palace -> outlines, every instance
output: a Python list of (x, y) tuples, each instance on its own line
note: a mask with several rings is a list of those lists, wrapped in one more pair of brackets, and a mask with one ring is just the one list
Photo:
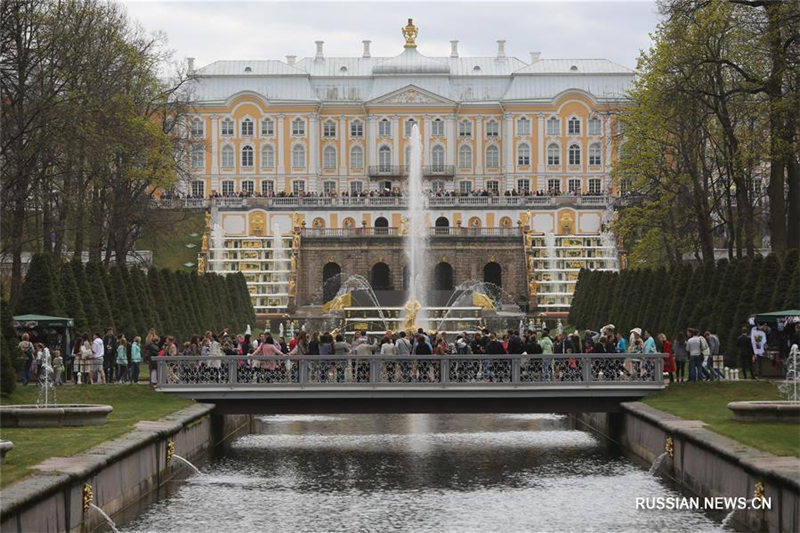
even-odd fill
[(298, 60), (218, 61), (193, 71), (197, 102), (188, 132), (193, 142), (188, 158), (192, 179), (183, 185), (188, 198), (214, 198), (199, 266), (207, 271), (245, 271), (258, 313), (287, 313), (307, 305), (322, 305), (331, 295), (324, 282), (334, 275), (362, 274), (377, 291), (403, 292), (405, 284), (401, 240), (408, 172), (410, 131), (417, 124), (422, 138), (422, 169), (430, 217), (432, 290), (447, 291), (467, 280), (491, 280), (534, 312), (554, 315), (566, 312), (579, 268), (617, 268), (614, 243), (603, 236), (602, 227), (610, 221), (613, 188), (609, 172), (619, 146), (617, 115), (635, 75), (632, 70), (603, 59), (546, 59), (533, 52), (527, 61), (507, 56), (500, 40), (495, 57), (461, 57), (455, 40), (449, 57), (427, 57), (417, 50), (417, 28), (408, 20), (403, 51), (395, 57), (372, 57), (368, 40), (360, 57), (325, 57), (322, 40), (316, 42), (316, 56)]

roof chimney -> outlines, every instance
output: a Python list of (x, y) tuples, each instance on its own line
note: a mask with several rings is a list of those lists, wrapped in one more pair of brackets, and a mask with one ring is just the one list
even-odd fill
[(530, 52), (531, 65), (532, 64), (538, 62), (540, 59), (541, 52)]
[(364, 40), (362, 41), (363, 45), (363, 53), (362, 57), (365, 58), (371, 58), (370, 49), (371, 40)]
[(324, 60), (323, 47), (324, 41), (315, 41), (316, 45), (316, 53), (315, 60)]
[(188, 57), (187, 60), (188, 73), (189, 75), (194, 74), (195, 69), (194, 64), (195, 58), (193, 57)]
[(295, 64), (296, 56), (294, 55), (287, 55), (286, 58), (287, 64), (290, 66), (294, 66)]
[(503, 59), (506, 57), (505, 52), (505, 40), (497, 40), (497, 46), (498, 44), (497, 53), (497, 59)]
[(457, 40), (452, 40), (450, 41), (451, 47), (451, 51), (450, 56), (451, 58), (455, 58), (459, 57), (458, 49), (458, 45), (459, 41)]

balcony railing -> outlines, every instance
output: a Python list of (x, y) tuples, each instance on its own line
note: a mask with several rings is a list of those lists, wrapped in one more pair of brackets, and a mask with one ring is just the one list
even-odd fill
[[(393, 227), (360, 227), (356, 228), (303, 228), (302, 233), (303, 238), (322, 238), (327, 237), (350, 238), (375, 237), (399, 237), (403, 235), (399, 228)], [(501, 228), (442, 227), (432, 227), (428, 230), (430, 236), (435, 237), (521, 237), (522, 233), (519, 227)]]
[(368, 167), (368, 173), (370, 177), (400, 177), (408, 175), (408, 166), (404, 165), (376, 165)]
[(455, 174), (455, 166), (451, 165), (427, 165), (422, 168), (423, 172), (423, 176), (428, 177), (448, 177), (452, 178)]

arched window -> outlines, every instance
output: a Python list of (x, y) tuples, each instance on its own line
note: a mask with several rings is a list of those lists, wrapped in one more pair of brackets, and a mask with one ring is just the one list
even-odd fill
[(254, 152), (252, 146), (243, 146), (241, 154), (241, 163), (242, 167), (252, 167), (254, 164)]
[(459, 131), (459, 137), (470, 137), (472, 130), (472, 124), (469, 120), (464, 120), (459, 123), (458, 129)]
[(305, 122), (302, 118), (297, 118), (292, 121), (292, 136), (301, 136), (305, 135)]
[(227, 145), (222, 148), (221, 153), (221, 160), (222, 158), (221, 165), (223, 167), (230, 168), (234, 166), (234, 151), (232, 147)]
[(374, 264), (371, 269), (370, 276), (370, 284), (374, 290), (391, 290), (392, 286), (391, 283), (390, 268), (386, 263), (381, 262)]
[(391, 149), (385, 145), (380, 147), (379, 152), (379, 172), (387, 172), (391, 171), (391, 166), (392, 158)]
[(453, 268), (449, 263), (442, 261), (437, 264), (434, 269), (434, 290), (439, 290), (448, 291), (453, 290), (454, 286), (453, 279)]
[(435, 221), (435, 234), (440, 235), (447, 235), (449, 232), (449, 220), (443, 216), (439, 216)]
[(389, 224), (387, 219), (384, 217), (379, 217), (375, 219), (374, 224), (375, 234), (388, 234), (388, 228)]
[(560, 147), (555, 143), (553, 143), (548, 146), (547, 151), (547, 165), (560, 165)]
[(416, 123), (416, 122), (413, 118), (409, 118), (411, 119), (406, 120), (404, 126), (404, 133), (406, 137), (410, 137), (413, 127)]
[(486, 137), (499, 137), (499, 123), (495, 120), (489, 120), (486, 125)]
[(363, 127), (363, 123), (359, 120), (354, 120), (350, 125), (350, 136), (352, 137), (359, 138), (363, 137), (364, 132)]
[(195, 118), (191, 121), (190, 130), (190, 134), (195, 137), (203, 136), (204, 131), (203, 122), (200, 118)]
[(241, 136), (252, 136), (254, 130), (253, 126), (253, 122), (251, 119), (247, 118), (241, 121)]
[(328, 120), (323, 123), (323, 137), (332, 138), (336, 136), (336, 123), (332, 120)]
[(472, 151), (470, 146), (466, 145), (462, 145), (459, 149), (459, 168), (464, 169), (468, 169), (472, 167)]
[(359, 146), (355, 146), (351, 149), (350, 156), (350, 168), (353, 170), (359, 170), (363, 169), (363, 149)]
[(560, 135), (560, 121), (557, 117), (552, 117), (547, 120), (547, 135), (554, 136)]
[(568, 121), (568, 135), (580, 135), (581, 131), (581, 126), (580, 119), (576, 117), (571, 117)]
[(234, 133), (234, 124), (232, 120), (227, 118), (222, 121), (221, 126), (221, 134), (224, 136), (232, 136)]
[(523, 143), (518, 146), (517, 152), (518, 162), (519, 166), (530, 166), (530, 149), (529, 144)]
[(445, 155), (444, 148), (440, 145), (435, 145), (432, 149), (432, 155), (431, 159), (433, 172), (444, 172), (444, 167)]
[(274, 168), (275, 164), (275, 153), (274, 149), (272, 145), (263, 145), (261, 151), (261, 168)]
[(592, 117), (588, 123), (588, 131), (589, 135), (598, 136), (596, 135), (601, 135), (602, 131), (602, 124), (601, 120), (597, 117)]
[(444, 136), (444, 122), (439, 118), (435, 118), (432, 123), (432, 136), (436, 137), (440, 137)]
[(305, 168), (305, 148), (301, 145), (295, 145), (292, 150), (292, 168)]
[(598, 166), (602, 164), (601, 149), (601, 145), (598, 143), (593, 143), (589, 146), (588, 157), (588, 161), (589, 165)]
[(241, 183), (241, 192), (247, 195), (252, 195), (254, 192), (254, 181), (250, 180), (243, 180)]
[(261, 132), (262, 136), (274, 136), (274, 121), (270, 118), (264, 118), (261, 123)]
[(196, 146), (192, 149), (191, 156), (191, 168), (203, 168), (205, 165), (205, 151), (203, 146)]
[(388, 119), (384, 118), (379, 122), (379, 136), (385, 136), (387, 137), (391, 135), (391, 123)]
[(502, 267), (498, 263), (494, 262), (490, 262), (485, 265), (483, 270), (484, 276), (484, 282), (493, 284), (498, 287), (502, 287)]
[(517, 135), (523, 136), (530, 135), (531, 130), (530, 129), (530, 120), (525, 117), (520, 117), (517, 121)]
[(569, 145), (568, 154), (568, 165), (581, 165), (581, 150), (580, 146), (576, 144)]
[(322, 273), (323, 289), (323, 303), (331, 301), (337, 294), (341, 286), (341, 268), (339, 264), (332, 262), (324, 264)]
[(337, 168), (336, 155), (336, 149), (332, 146), (326, 146), (323, 152), (323, 168), (326, 170), (334, 170)]
[(499, 162), (499, 150), (497, 146), (491, 145), (486, 150), (486, 169), (497, 169), (500, 167)]

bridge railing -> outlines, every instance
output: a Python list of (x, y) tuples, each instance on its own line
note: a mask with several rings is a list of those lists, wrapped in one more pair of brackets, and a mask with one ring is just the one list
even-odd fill
[(159, 357), (157, 361), (158, 387), (165, 390), (202, 386), (211, 388), (230, 387), (262, 387), (266, 388), (297, 387), (400, 387), (405, 385), (439, 387), (494, 387), (503, 386), (562, 385), (635, 386), (663, 384), (663, 354), (576, 354), (526, 355), (487, 355), (408, 356), (274, 356), (225, 356), (219, 357), (195, 356)]

